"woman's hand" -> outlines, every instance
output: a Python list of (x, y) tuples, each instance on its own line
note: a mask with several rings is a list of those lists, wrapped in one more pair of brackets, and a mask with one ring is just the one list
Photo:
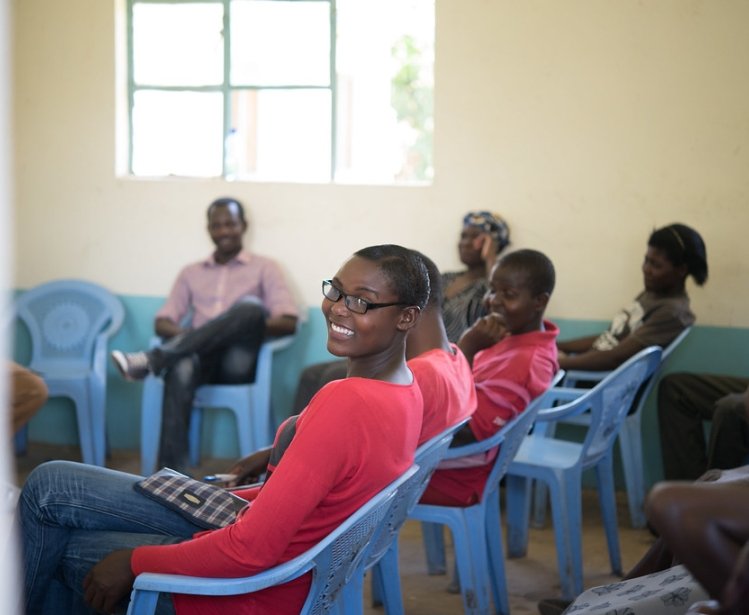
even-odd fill
[(238, 485), (252, 484), (259, 481), (260, 477), (267, 471), (267, 467), (270, 457), (271, 447), (261, 449), (238, 461), (229, 469), (228, 473), (236, 475), (236, 478), (232, 481), (227, 482), (226, 487), (234, 487)]
[(458, 345), (465, 355), (472, 365), (474, 355), (478, 352), (495, 344), (508, 335), (508, 331), (503, 319), (499, 314), (491, 313), (479, 319), (463, 333), (458, 343)]
[(135, 577), (132, 572), (131, 565), (132, 548), (112, 552), (93, 567), (85, 577), (83, 583), (85, 602), (97, 612), (113, 613), (117, 605), (128, 596), (132, 588)]

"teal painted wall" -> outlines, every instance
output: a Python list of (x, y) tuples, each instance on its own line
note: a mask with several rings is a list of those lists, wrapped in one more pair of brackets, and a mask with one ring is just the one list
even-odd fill
[[(684, 343), (676, 350), (666, 371), (700, 371), (741, 375), (749, 374), (749, 329), (705, 326), (696, 326)], [(301, 323), (294, 344), (276, 355), (273, 372), (273, 409), (276, 423), (289, 414), (298, 377), (304, 366), (331, 358), (325, 348), (326, 333), (324, 320), (318, 308), (309, 308), (307, 318)], [(110, 446), (114, 448), (137, 448), (139, 441), (141, 384), (123, 381), (111, 364), (108, 368), (107, 411), (107, 427)], [(162, 297), (121, 296), (126, 312), (125, 324), (111, 342), (110, 347), (130, 351), (145, 348), (153, 332), (153, 315), (163, 302)], [(71, 402), (58, 398), (50, 400), (30, 423), (29, 440), (63, 444), (77, 444), (76, 424)], [(204, 451), (219, 457), (234, 458), (238, 452), (232, 416), (226, 411), (217, 410), (207, 413), (204, 429)], [(646, 480), (651, 484), (662, 477), (658, 440), (658, 429), (653, 394), (644, 409), (643, 428)], [(604, 321), (588, 321), (555, 319), (560, 328), (562, 339), (599, 332), (608, 324)], [(28, 360), (29, 350), (28, 337), (19, 329), (15, 346), (15, 358), (22, 363)]]

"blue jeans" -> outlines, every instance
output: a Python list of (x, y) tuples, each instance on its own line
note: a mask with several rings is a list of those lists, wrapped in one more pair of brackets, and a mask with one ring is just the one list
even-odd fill
[[(26, 615), (47, 614), (54, 615), (94, 613), (84, 604), (82, 582), (91, 567), (113, 551), (145, 545), (173, 544), (190, 538), (202, 529), (171, 510), (134, 490), (133, 486), (141, 477), (100, 467), (64, 461), (51, 461), (37, 467), (29, 476), (23, 488), (19, 502), (22, 546), (25, 562)], [(161, 596), (157, 612), (161, 615), (174, 614), (170, 596)]]

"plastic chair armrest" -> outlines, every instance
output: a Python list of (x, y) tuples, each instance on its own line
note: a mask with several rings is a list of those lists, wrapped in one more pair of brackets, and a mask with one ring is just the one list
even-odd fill
[(585, 391), (581, 394), (579, 390), (572, 389), (571, 392), (576, 394), (576, 398), (562, 405), (554, 407), (541, 409), (536, 416), (536, 420), (540, 422), (548, 422), (561, 420), (561, 419), (580, 414), (592, 408), (593, 404), (592, 396), (589, 391)]
[(573, 386), (576, 382), (581, 381), (598, 382), (602, 380), (612, 372), (610, 371), (573, 370), (568, 370), (564, 378), (564, 384), (567, 386)]

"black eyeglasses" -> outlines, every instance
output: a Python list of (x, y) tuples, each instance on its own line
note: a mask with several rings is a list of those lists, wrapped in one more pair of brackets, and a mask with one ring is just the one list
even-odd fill
[(351, 311), (358, 314), (365, 314), (368, 310), (392, 306), (409, 305), (403, 302), (381, 303), (373, 303), (359, 297), (347, 294), (333, 284), (332, 280), (324, 280), (322, 283), (322, 292), (325, 298), (333, 302), (337, 302), (343, 297), (345, 306)]

